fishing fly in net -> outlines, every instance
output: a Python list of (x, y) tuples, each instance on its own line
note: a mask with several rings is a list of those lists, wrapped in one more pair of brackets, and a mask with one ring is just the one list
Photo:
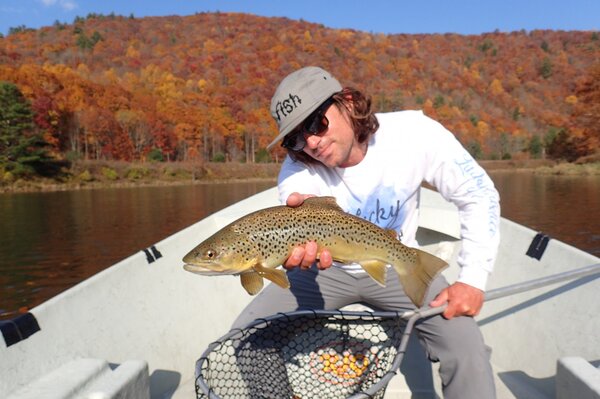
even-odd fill
[(233, 330), (217, 341), (211, 344), (196, 364), (196, 386), (197, 398), (225, 399), (244, 398), (286, 398), (295, 399), (318, 398), (383, 398), (386, 384), (395, 374), (401, 359), (400, 349), (403, 333), (407, 336), (406, 322), (394, 312), (297, 311), (257, 320), (245, 328)]

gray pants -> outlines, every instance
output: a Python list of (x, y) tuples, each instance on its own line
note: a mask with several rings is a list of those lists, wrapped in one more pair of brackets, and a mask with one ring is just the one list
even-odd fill
[[(261, 291), (257, 296), (243, 311), (234, 323), (233, 327), (243, 327), (255, 319), (281, 312), (306, 309), (338, 309), (350, 304), (361, 303), (378, 310), (404, 311), (416, 308), (405, 294), (393, 269), (388, 269), (386, 287), (381, 287), (365, 273), (355, 274), (348, 273), (336, 267), (321, 271), (314, 267), (309, 270), (302, 270), (297, 268), (287, 273), (292, 287), (288, 290), (271, 284)], [(440, 363), (439, 371), (442, 382), (444, 399), (482, 399), (495, 398), (493, 374), (489, 360), (489, 350), (483, 342), (483, 338), (475, 321), (470, 317), (458, 317), (448, 320), (440, 316), (420, 320), (414, 327), (430, 361)], [(424, 304), (429, 303), (448, 283), (441, 275), (432, 284)]]

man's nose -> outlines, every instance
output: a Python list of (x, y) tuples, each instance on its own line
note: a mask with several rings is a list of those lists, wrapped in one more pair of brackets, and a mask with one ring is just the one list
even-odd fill
[(316, 149), (321, 139), (322, 138), (318, 135), (306, 135), (305, 140), (306, 138), (307, 145), (309, 148), (313, 150)]

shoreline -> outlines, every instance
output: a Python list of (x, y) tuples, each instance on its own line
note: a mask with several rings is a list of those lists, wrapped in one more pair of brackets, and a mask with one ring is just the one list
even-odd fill
[[(261, 181), (272, 181), (276, 184), (280, 164), (245, 164), (239, 163), (199, 164), (165, 163), (160, 164), (88, 161), (76, 163), (71, 169), (66, 180), (62, 181), (46, 178), (36, 178), (29, 180), (20, 179), (12, 182), (0, 181), (0, 194), (9, 193), (52, 192), (98, 189), (170, 186)], [(600, 162), (582, 163), (559, 163), (547, 160), (510, 160), (498, 161), (479, 160), (479, 164), (489, 173), (528, 173), (561, 176), (600, 176)]]
[(595, 161), (584, 163), (573, 163), (548, 161), (542, 162), (537, 162), (527, 161), (523, 162), (513, 161), (504, 161), (506, 164), (498, 164), (499, 161), (480, 161), (481, 166), (489, 173), (530, 173), (538, 175), (569, 177), (600, 176), (600, 161)]
[(266, 177), (262, 178), (242, 178), (199, 180), (179, 180), (175, 181), (157, 180), (134, 182), (122, 182), (114, 183), (98, 182), (70, 184), (60, 183), (43, 183), (37, 182), (18, 187), (0, 187), (0, 194), (19, 193), (56, 192), (88, 190), (103, 189), (138, 188), (145, 187), (161, 187), (189, 185), (219, 184), (236, 183), (259, 182), (272, 181), (276, 185), (276, 178), (271, 178)]

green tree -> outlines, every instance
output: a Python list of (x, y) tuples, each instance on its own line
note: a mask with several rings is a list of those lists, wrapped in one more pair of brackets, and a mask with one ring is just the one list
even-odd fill
[(104, 39), (98, 31), (94, 31), (91, 37), (91, 40), (94, 45), (99, 41)]
[(550, 147), (552, 143), (556, 140), (557, 136), (565, 129), (562, 128), (552, 127), (551, 126), (545, 135), (544, 134), (543, 145), (545, 149), (546, 149)]
[(82, 31), (77, 37), (76, 43), (79, 48), (83, 50), (89, 49), (93, 49), (94, 45), (93, 41), (89, 38)]
[(17, 176), (24, 176), (39, 173), (44, 170), (44, 163), (51, 161), (46, 149), (47, 145), (40, 133), (36, 131), (33, 121), (33, 113), (30, 105), (15, 84), (8, 82), (0, 82), (0, 168)]
[(98, 31), (94, 31), (91, 37), (89, 37), (79, 28), (78, 35), (76, 41), (77, 46), (82, 50), (93, 49), (97, 42), (103, 39), (101, 35)]
[(149, 151), (146, 157), (149, 161), (156, 162), (164, 162), (165, 160), (164, 154), (162, 152), (159, 148), (153, 148), (153, 149)]
[(9, 27), (9, 29), (8, 34), (11, 35), (24, 32), (33, 31), (33, 29), (31, 28), (29, 28), (24, 25), (19, 25), (21, 26), (13, 27)]
[(521, 113), (519, 107), (515, 107), (512, 114), (512, 118), (514, 121), (518, 121), (521, 115)]
[(511, 153), (511, 143), (510, 136), (507, 132), (502, 132), (500, 136), (499, 142), (500, 146), (501, 159), (506, 160), (510, 159), (512, 158)]
[(571, 136), (566, 129), (561, 129), (556, 136), (548, 146), (547, 151), (549, 158), (559, 160), (565, 160), (568, 162), (573, 162), (582, 156), (587, 155), (586, 146), (582, 146), (584, 138), (575, 137)]
[(540, 75), (545, 79), (547, 79), (551, 76), (552, 76), (553, 71), (553, 67), (552, 63), (548, 57), (545, 57), (543, 60), (539, 70)]
[(485, 41), (480, 44), (479, 44), (478, 48), (481, 52), (485, 53), (486, 52), (490, 49), (493, 48), (494, 45), (492, 41), (488, 39), (485, 40)]
[(262, 149), (259, 149), (256, 155), (256, 163), (268, 163), (272, 161), (270, 153), (264, 148), (260, 148)]
[(477, 159), (481, 159), (483, 155), (483, 153), (481, 145), (478, 141), (474, 140), (471, 140), (466, 146), (467, 151), (470, 153), (473, 158)]
[(479, 119), (476, 115), (470, 115), (469, 119), (472, 124), (472, 125), (476, 127), (478, 123)]
[(538, 135), (533, 135), (535, 136), (532, 136), (529, 142), (528, 148), (529, 152), (532, 157), (532, 158), (537, 159), (541, 158), (543, 154), (544, 145), (543, 145), (542, 141)]

